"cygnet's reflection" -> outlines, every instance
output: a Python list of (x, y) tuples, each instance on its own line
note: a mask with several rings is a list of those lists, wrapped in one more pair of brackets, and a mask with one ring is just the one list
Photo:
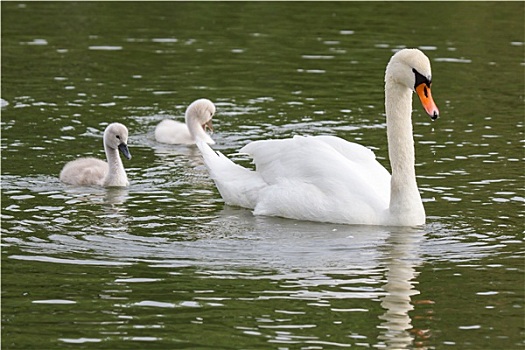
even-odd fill
[(122, 187), (116, 187), (114, 188), (108, 188), (105, 193), (104, 204), (106, 204), (106, 207), (110, 208), (114, 210), (123, 210), (122, 205), (126, 202), (129, 197), (129, 192), (128, 188)]
[(92, 227), (96, 229), (97, 234), (103, 234), (113, 236), (127, 234), (129, 230), (129, 224), (131, 220), (128, 212), (128, 208), (125, 204), (129, 197), (129, 192), (128, 188), (124, 188), (107, 188), (103, 201), (101, 205), (102, 214), (98, 215), (96, 222), (98, 223)]
[(123, 231), (127, 230), (129, 218), (127, 213), (128, 209), (125, 204), (129, 197), (129, 189), (126, 187), (110, 187), (106, 188), (98, 187), (74, 187), (66, 189), (66, 193), (72, 197), (65, 202), (76, 207), (74, 212), (85, 217), (89, 211), (90, 224), (84, 228), (88, 232), (95, 230), (99, 232), (103, 231), (107, 228), (109, 229)]
[(411, 297), (420, 293), (415, 287), (417, 274), (415, 267), (420, 264), (420, 259), (418, 250), (424, 238), (424, 232), (421, 230), (406, 228), (400, 228), (392, 231), (386, 242), (386, 247), (388, 250), (385, 255), (387, 271), (386, 276), (387, 283), (383, 287), (387, 294), (382, 298), (381, 305), (387, 311), (378, 318), (385, 321), (380, 324), (379, 328), (383, 330), (378, 338), (386, 343), (388, 349), (404, 349), (409, 348), (413, 345), (414, 339), (412, 328), (412, 322), (409, 312), (414, 309), (411, 301)]
[(174, 157), (182, 157), (180, 156), (191, 158), (197, 158), (201, 156), (196, 146), (192, 145), (169, 145), (158, 143), (153, 146), (156, 157), (161, 160), (166, 160), (172, 162)]

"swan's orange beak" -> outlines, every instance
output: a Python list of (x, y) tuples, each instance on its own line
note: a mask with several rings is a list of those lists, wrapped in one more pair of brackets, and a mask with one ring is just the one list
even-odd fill
[(205, 132), (207, 127), (213, 134), (213, 126), (211, 118), (210, 120), (202, 125), (203, 130), (204, 130)]
[(439, 115), (439, 111), (432, 97), (431, 92), (430, 86), (428, 86), (423, 82), (416, 87), (416, 91), (426, 112), (433, 120), (437, 119)]

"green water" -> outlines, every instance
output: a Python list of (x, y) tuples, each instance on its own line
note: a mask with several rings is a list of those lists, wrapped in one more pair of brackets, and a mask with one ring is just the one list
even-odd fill
[[(524, 347), (524, 121), (524, 2), (465, 2), (425, 3), (339, 2), (2, 2), (1, 113), (2, 349), (326, 349), (343, 348), (430, 349), (516, 349)], [(427, 212), (427, 225), (418, 229), (321, 224), (253, 216), (250, 211), (223, 205), (195, 147), (161, 145), (154, 141), (153, 127), (165, 117), (181, 120), (187, 104), (203, 96), (216, 102), (215, 148), (246, 164), (235, 152), (248, 141), (304, 134), (331, 134), (372, 147), (381, 163), (388, 167), (383, 100), (383, 71), (393, 51), (404, 46), (421, 48), (433, 62), (433, 94), (442, 116), (432, 123), (416, 100), (413, 112), (418, 182)], [(124, 162), (131, 184), (127, 189), (77, 188), (60, 184), (57, 176), (65, 162), (81, 156), (103, 157), (101, 134), (107, 124), (114, 121), (125, 122), (130, 132), (129, 146), (133, 159)]]

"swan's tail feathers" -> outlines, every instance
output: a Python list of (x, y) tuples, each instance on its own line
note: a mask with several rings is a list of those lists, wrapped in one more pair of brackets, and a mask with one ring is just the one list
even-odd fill
[(218, 190), (226, 204), (238, 206), (253, 209), (257, 203), (260, 190), (267, 186), (258, 173), (234, 163), (228, 158), (218, 151), (214, 151), (208, 144), (200, 140), (196, 143), (202, 155), (207, 168), (211, 177), (214, 181)]
[(219, 152), (214, 151), (205, 141), (200, 138), (196, 140), (196, 144), (203, 157), (205, 161), (206, 165), (208, 165), (208, 162), (213, 162), (214, 157), (220, 157), (222, 154)]

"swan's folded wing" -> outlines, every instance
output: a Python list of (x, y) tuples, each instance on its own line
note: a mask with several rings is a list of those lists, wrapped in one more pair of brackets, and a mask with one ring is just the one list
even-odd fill
[(350, 142), (335, 136), (324, 135), (320, 136), (314, 136), (314, 139), (321, 140), (331, 146), (335, 150), (348, 159), (352, 161), (361, 162), (368, 162), (375, 161), (376, 159), (374, 152), (366, 147), (362, 145), (356, 143)]
[(109, 170), (108, 163), (100, 159), (89, 157), (81, 158), (68, 162), (63, 168), (59, 176), (60, 180), (64, 183), (79, 186), (90, 186), (94, 185), (99, 186), (103, 186), (104, 182)]
[(241, 152), (249, 154), (253, 157), (257, 172), (261, 174), (261, 178), (270, 185), (278, 185), (285, 181), (316, 186), (327, 198), (342, 199), (346, 203), (361, 203), (375, 207), (388, 207), (390, 191), (390, 175), (375, 159), (373, 152), (360, 145), (350, 143), (335, 137), (329, 137), (328, 142), (326, 138), (296, 136), (291, 139), (255, 141), (242, 148)]
[(209, 145), (202, 141), (197, 141), (197, 145), (202, 155), (211, 177), (214, 181), (222, 197), (227, 204), (253, 209), (257, 202), (260, 189), (267, 186), (258, 173), (234, 163), (220, 152), (213, 150)]
[(316, 136), (316, 138), (328, 144), (351, 162), (360, 164), (360, 167), (368, 174), (369, 180), (380, 192), (390, 193), (390, 181), (391, 175), (377, 160), (373, 151), (360, 144), (349, 142), (336, 136)]
[(336, 152), (327, 145), (312, 138), (308, 138), (300, 136), (296, 136), (290, 139), (264, 140), (252, 142), (242, 148), (240, 152), (252, 156), (255, 164), (257, 173), (259, 173), (266, 183), (272, 185), (277, 183), (284, 179), (308, 182), (313, 182), (327, 178), (329, 174), (326, 173), (327, 166), (332, 166), (339, 163), (335, 158), (343, 158)]

